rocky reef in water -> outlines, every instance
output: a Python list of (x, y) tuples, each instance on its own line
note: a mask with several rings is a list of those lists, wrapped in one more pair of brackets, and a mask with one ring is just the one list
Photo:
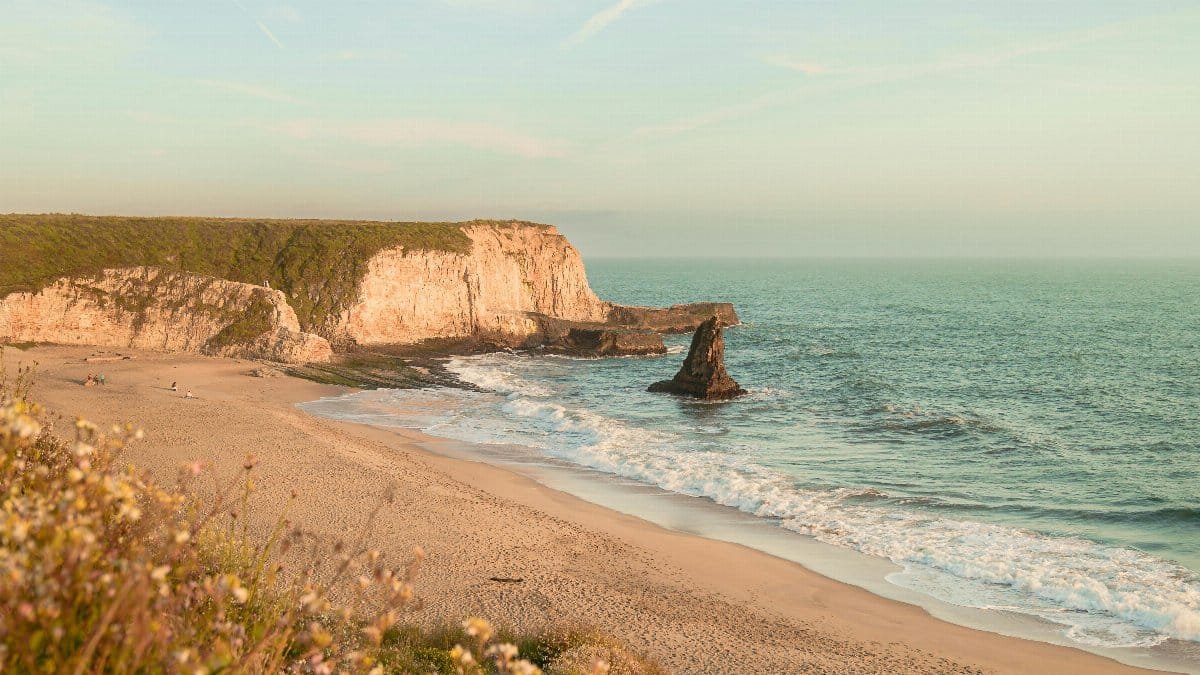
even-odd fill
[(734, 398), (746, 393), (727, 372), (724, 361), (724, 343), (720, 316), (714, 315), (700, 325), (694, 334), (688, 354), (682, 366), (673, 379), (653, 383), (647, 391), (690, 396), (706, 400), (722, 400)]

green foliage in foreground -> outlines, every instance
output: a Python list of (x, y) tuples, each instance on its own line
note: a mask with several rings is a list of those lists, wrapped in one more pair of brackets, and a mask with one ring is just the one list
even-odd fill
[(368, 221), (276, 220), (166, 217), (146, 218), (52, 214), (35, 215), (0, 215), (0, 297), (16, 291), (35, 291), (62, 276), (94, 274), (102, 269), (146, 265), (254, 284), (268, 283), (287, 294), (304, 330), (320, 333), (330, 319), (349, 305), (371, 257), (383, 249), (401, 246), (407, 251), (470, 252), (471, 241), (462, 229), (471, 224), (515, 225), (511, 222), (477, 221), (466, 223), (412, 223)]
[[(207, 504), (189, 488), (204, 466), (184, 467), (178, 485), (164, 486), (116, 459), (122, 449), (142, 436), (132, 426), (103, 431), (83, 420), (74, 425), (74, 441), (64, 441), (45, 428), (41, 410), (28, 400), (33, 371), (25, 367), (8, 376), (0, 347), (0, 606), (0, 672), (175, 673), (434, 673), (532, 675), (537, 673), (650, 674), (662, 672), (609, 641), (574, 632), (513, 636), (498, 633), (486, 619), (471, 618), (458, 627), (429, 631), (400, 622), (404, 611), (415, 601), (414, 579), (424, 553), (414, 548), (412, 559), (395, 564), (378, 551), (321, 542), (281, 520), (263, 542), (252, 540), (245, 515), (255, 462), (249, 457), (234, 488), (220, 491)], [(283, 574), (280, 556), (307, 561)], [(332, 589), (342, 589), (344, 600), (336, 604), (329, 599)]]

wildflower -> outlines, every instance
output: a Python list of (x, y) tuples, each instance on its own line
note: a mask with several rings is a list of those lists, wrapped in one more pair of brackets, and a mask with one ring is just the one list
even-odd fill
[(169, 565), (163, 565), (153, 569), (151, 573), (151, 578), (156, 581), (161, 582), (165, 579), (170, 570)]
[(394, 626), (398, 620), (396, 612), (390, 610), (383, 613), (377, 618), (376, 623), (384, 632)]
[(19, 439), (28, 439), (33, 438), (40, 434), (41, 428), (39, 424), (32, 418), (28, 416), (18, 414), (9, 423), (9, 427), (5, 431)]
[(306, 613), (313, 614), (318, 614), (324, 611), (328, 608), (328, 603), (317, 591), (310, 588), (300, 599), (300, 605)]
[(238, 604), (244, 604), (247, 600), (249, 596), (249, 591), (244, 587), (239, 586), (233, 589), (232, 592), (234, 599)]
[(505, 661), (513, 661), (518, 655), (519, 651), (517, 647), (510, 643), (503, 643), (489, 647), (488, 652), (489, 656), (499, 657)]
[(479, 642), (484, 643), (489, 641), (494, 632), (491, 624), (485, 619), (474, 617), (463, 622), (463, 626), (469, 636), (476, 638)]
[(467, 668), (476, 662), (474, 657), (470, 651), (465, 649), (460, 645), (457, 644), (450, 650), (449, 655), (452, 661), (462, 667)]
[(526, 660), (519, 660), (514, 662), (513, 662), (509, 668), (509, 672), (513, 675), (542, 675), (542, 670), (532, 663)]
[(517, 646), (510, 643), (503, 643), (505, 644), (493, 646), (493, 649), (502, 656), (510, 661), (518, 656)]
[(317, 622), (312, 622), (309, 627), (309, 635), (312, 642), (318, 649), (323, 649), (332, 642), (332, 635), (328, 632)]
[(186, 530), (181, 530), (175, 534), (174, 540), (176, 544), (182, 544), (187, 542), (191, 537), (190, 533)]
[(129, 503), (122, 503), (119, 509), (119, 515), (127, 520), (131, 522), (135, 522), (140, 519), (142, 514), (141, 509)]

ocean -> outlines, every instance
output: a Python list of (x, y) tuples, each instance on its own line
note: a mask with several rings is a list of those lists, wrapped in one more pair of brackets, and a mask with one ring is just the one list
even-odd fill
[(953, 605), (1027, 615), (1047, 621), (1068, 643), (1103, 648), (1145, 648), (1170, 642), (1190, 650), (1200, 642), (1200, 261), (690, 260), (595, 260), (587, 265), (597, 295), (619, 303), (651, 305), (707, 300), (733, 301), (745, 325), (725, 330), (728, 370), (750, 394), (729, 403), (704, 403), (646, 392), (648, 384), (675, 374), (690, 336), (668, 336), (671, 354), (655, 357), (588, 359), (509, 353), (451, 359), (447, 368), (480, 391), (449, 389), (362, 392), (304, 405), (315, 414), (400, 427), (495, 448), (504, 460), (586, 467), (595, 480), (633, 481), (742, 511), (787, 533), (891, 561), (901, 569), (887, 581)]

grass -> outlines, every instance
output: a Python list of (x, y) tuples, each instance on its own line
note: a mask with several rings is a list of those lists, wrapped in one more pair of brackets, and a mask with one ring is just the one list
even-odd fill
[[(132, 425), (103, 430), (83, 420), (75, 421), (69, 441), (48, 429), (43, 411), (29, 399), (34, 369), (6, 369), (0, 352), (0, 672), (43, 673), (187, 672), (192, 673), (438, 673), (472, 675), (594, 674), (662, 672), (611, 641), (581, 632), (512, 635), (497, 631), (487, 620), (472, 617), (458, 626), (429, 630), (402, 621), (404, 613), (418, 602), (414, 583), (424, 554), (417, 548), (407, 560), (393, 561), (367, 545), (369, 528), (353, 543), (325, 542), (279, 517), (271, 533), (255, 539), (248, 527), (247, 506), (254, 487), (255, 460), (248, 456), (237, 479), (205, 500), (192, 487), (208, 468), (195, 464), (182, 468), (177, 484), (159, 485), (147, 474), (118, 461), (122, 450), (142, 437)], [(283, 555), (302, 562), (286, 569), (278, 562)], [(336, 588), (345, 600), (339, 605), (329, 599)], [(383, 504), (365, 518), (371, 524)]]
[(0, 297), (16, 291), (36, 291), (62, 276), (90, 275), (106, 269), (146, 265), (260, 285), (266, 282), (287, 294), (303, 330), (331, 337), (330, 330), (338, 314), (350, 306), (370, 258), (381, 250), (401, 246), (407, 251), (442, 251), (466, 254), (472, 243), (463, 228), (480, 223), (507, 228), (520, 225), (545, 226), (507, 221), (474, 221), (463, 223), (415, 223), (362, 221), (239, 219), (172, 217), (144, 218), (66, 214), (18, 215), (0, 215)]
[(274, 324), (275, 306), (264, 297), (265, 291), (260, 291), (253, 295), (248, 306), (229, 324), (206, 342), (205, 351), (219, 353), (233, 347), (249, 347), (258, 339), (271, 331)]

